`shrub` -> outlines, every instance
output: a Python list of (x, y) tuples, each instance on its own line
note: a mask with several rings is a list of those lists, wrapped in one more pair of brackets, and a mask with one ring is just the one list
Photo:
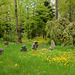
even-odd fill
[(2, 25), (0, 21), (0, 38), (2, 38), (4, 34), (5, 25), (4, 27), (3, 23)]
[(75, 44), (75, 22), (71, 22), (73, 23), (70, 23), (64, 31), (63, 33), (64, 41), (62, 45), (71, 45)]
[(46, 25), (46, 29), (45, 29), (47, 33), (47, 36), (50, 37), (51, 31), (52, 29), (55, 25), (56, 24), (52, 21), (47, 21)]
[(73, 44), (75, 40), (74, 41), (75, 35), (75, 23), (70, 23), (67, 19), (63, 18), (59, 19), (53, 22), (54, 21), (48, 21), (46, 24), (46, 26), (47, 36), (49, 36), (51, 40), (52, 38), (54, 40), (56, 44), (61, 45), (73, 45)]
[(16, 42), (17, 40), (17, 36), (16, 32), (13, 32), (12, 34), (11, 30), (9, 33), (5, 32), (3, 38), (4, 41)]

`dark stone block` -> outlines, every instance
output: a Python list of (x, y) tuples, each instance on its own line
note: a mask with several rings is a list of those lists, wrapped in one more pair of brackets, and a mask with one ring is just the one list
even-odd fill
[(23, 48), (20, 49), (20, 51), (27, 51), (27, 49), (25, 45), (21, 47)]

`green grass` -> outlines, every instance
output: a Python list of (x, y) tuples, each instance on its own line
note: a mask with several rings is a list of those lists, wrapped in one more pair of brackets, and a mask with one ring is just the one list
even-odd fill
[[(19, 44), (9, 43), (8, 47), (6, 48), (5, 48), (3, 43), (0, 43), (0, 47), (4, 49), (4, 51), (3, 55), (0, 55), (0, 75), (75, 75), (75, 47), (65, 47), (57, 46), (51, 51), (46, 49), (50, 48), (49, 47), (49, 45), (44, 44), (46, 43), (40, 44), (39, 45), (39, 46), (37, 50), (35, 51), (31, 50), (31, 48), (32, 44), (30, 43), (25, 43)], [(20, 52), (20, 49), (22, 45), (26, 45), (27, 48), (27, 52)], [(44, 49), (45, 47), (45, 51), (41, 49)]]

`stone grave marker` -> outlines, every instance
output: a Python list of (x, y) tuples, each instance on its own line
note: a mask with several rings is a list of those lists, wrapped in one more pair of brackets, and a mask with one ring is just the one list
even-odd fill
[(32, 49), (35, 49), (35, 51), (37, 47), (38, 49), (38, 42), (36, 41), (35, 40), (33, 45), (32, 43)]
[(0, 49), (0, 54), (2, 54), (4, 50), (1, 48)]
[(25, 45), (21, 47), (23, 48), (20, 49), (21, 53), (23, 50), (24, 52), (28, 50), (27, 49)]
[(51, 43), (51, 47), (55, 47), (55, 43), (52, 39)]
[(49, 47), (48, 50), (52, 50), (52, 47)]
[(6, 47), (7, 47), (9, 43), (6, 41), (4, 42), (5, 46)]

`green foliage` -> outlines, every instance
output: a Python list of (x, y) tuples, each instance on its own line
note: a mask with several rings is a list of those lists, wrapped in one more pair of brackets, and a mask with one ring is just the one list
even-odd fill
[(0, 38), (3, 37), (4, 33), (5, 26), (2, 26), (4, 25), (0, 23)]
[(63, 18), (59, 19), (54, 22), (50, 21), (52, 22), (48, 21), (46, 27), (47, 35), (51, 37), (50, 38), (54, 40), (55, 41), (57, 45), (73, 45), (74, 40), (73, 40), (75, 36), (75, 23), (71, 23), (66, 19)]
[(51, 45), (51, 40), (53, 39), (49, 38), (48, 40), (48, 44)]
[(4, 41), (16, 42), (17, 38), (17, 35), (15, 26), (14, 26), (9, 23), (8, 24), (7, 22), (6, 27), (4, 31), (3, 38)]
[[(26, 33), (28, 38), (34, 38), (36, 36), (40, 36), (45, 30), (46, 23), (48, 20), (48, 19), (52, 20), (54, 16), (54, 14), (53, 10), (54, 10), (51, 5), (48, 4), (46, 7), (44, 4), (45, 0), (40, 0), (42, 1), (34, 2), (33, 1), (33, 6), (31, 12), (29, 7), (28, 5), (27, 11), (26, 15), (27, 13), (27, 16), (25, 22), (24, 21), (25, 29)], [(30, 11), (30, 12), (29, 13), (29, 11)]]
[(58, 3), (58, 11), (60, 15), (59, 17), (63, 17), (68, 19), (69, 21), (70, 15), (71, 13), (71, 17), (72, 21), (75, 21), (75, 12), (74, 14), (75, 10), (75, 1), (73, 0), (59, 0)]
[[(35, 20), (31, 20), (30, 18), (29, 20), (26, 20), (24, 24), (25, 24), (25, 31), (27, 35), (27, 38), (31, 39), (30, 38), (34, 38), (36, 35), (37, 26)], [(30, 21), (31, 20), (31, 21)]]
[(55, 25), (54, 21), (50, 21), (48, 20), (46, 24), (46, 28), (45, 29), (47, 33), (47, 36), (50, 37), (51, 31)]
[[(50, 39), (49, 41), (53, 39), (56, 43), (58, 45), (70, 45), (75, 44), (75, 30), (72, 22), (71, 24), (67, 19), (70, 19), (69, 18), (71, 13), (71, 17), (74, 22), (75, 16), (74, 12), (75, 10), (75, 1), (73, 0), (59, 0), (58, 3), (58, 7), (59, 17), (65, 17), (66, 19), (59, 19), (56, 21), (52, 21), (55, 15), (53, 14), (55, 13), (54, 9), (55, 9), (53, 5), (50, 0), (17, 0), (17, 11), (18, 23), (19, 27), (21, 30), (22, 36), (24, 37), (28, 36), (27, 37), (32, 39), (33, 38), (37, 36), (41, 36), (45, 31), (45, 27), (46, 29), (47, 34)], [(3, 38), (5, 40), (12, 41), (16, 41), (17, 37), (16, 29), (15, 14), (15, 7), (14, 2), (15, 4), (14, 0), (0, 0), (0, 11), (1, 9), (0, 14), (0, 38)], [(70, 26), (71, 28), (67, 27)], [(72, 8), (69, 8), (70, 7)]]
[[(64, 37), (63, 35), (64, 39), (64, 41), (63, 45), (67, 45), (65, 44), (70, 45), (71, 45), (75, 44), (75, 22), (71, 23), (70, 23), (66, 28), (63, 33)], [(65, 42), (65, 40), (66, 40), (66, 41)]]
[(13, 34), (4, 34), (3, 39), (5, 41), (16, 42), (17, 38), (17, 36)]

